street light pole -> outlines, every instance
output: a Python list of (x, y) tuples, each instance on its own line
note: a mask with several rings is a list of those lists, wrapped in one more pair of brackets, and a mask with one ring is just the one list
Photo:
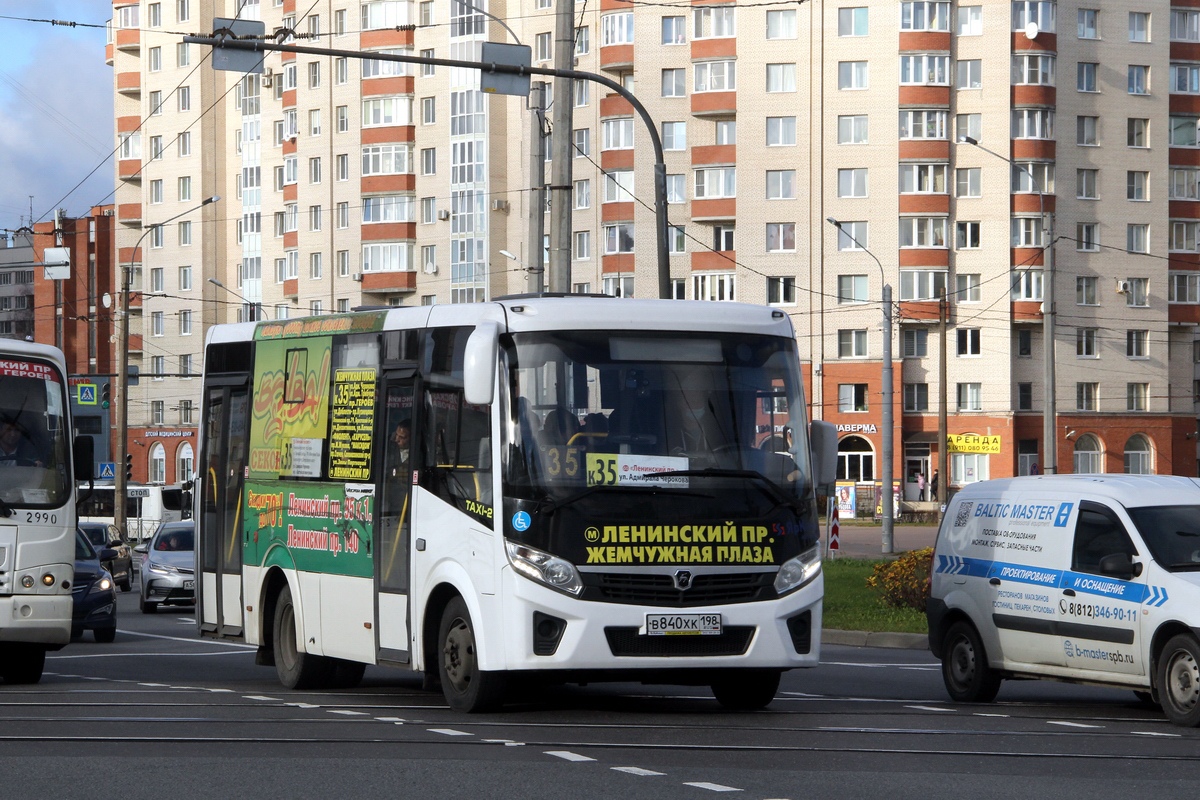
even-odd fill
[(219, 196), (215, 195), (207, 198), (199, 204), (161, 222), (145, 227), (130, 254), (130, 260), (122, 265), (122, 280), (119, 324), (118, 329), (116, 391), (116, 436), (114, 482), (114, 523), (127, 537), (126, 500), (128, 482), (125, 471), (129, 403), (128, 395), (129, 341), (129, 312), (132, 268), (135, 259), (140, 264), (139, 250), (145, 238), (155, 229), (160, 229), (167, 224), (196, 210), (219, 200)]
[(246, 311), (247, 321), (256, 321), (261, 319), (261, 304), (252, 302), (239, 293), (229, 288), (218, 279), (210, 277), (208, 282), (228, 292), (241, 300)]
[(882, 532), (881, 553), (888, 554), (894, 553), (894, 521), (893, 476), (894, 446), (892, 342), (893, 329), (892, 306), (892, 286), (888, 284), (881, 262), (871, 251), (844, 229), (841, 222), (831, 216), (826, 220), (873, 259), (880, 269), (882, 283), (883, 339), (882, 361), (882, 413), (881, 417), (882, 461), (880, 475), (882, 484), (881, 511)]
[(1045, 270), (1043, 292), (1043, 350), (1044, 370), (1043, 455), (1042, 474), (1053, 474), (1057, 473), (1057, 417), (1055, 355), (1055, 340), (1056, 336), (1054, 226), (1053, 216), (1048, 226), (1044, 208), (1044, 192), (1041, 184), (1034, 172), (1024, 165), (983, 146), (974, 137), (962, 136), (958, 141), (971, 145), (1020, 169), (1029, 176), (1039, 200), (1039, 231), (1044, 259)]

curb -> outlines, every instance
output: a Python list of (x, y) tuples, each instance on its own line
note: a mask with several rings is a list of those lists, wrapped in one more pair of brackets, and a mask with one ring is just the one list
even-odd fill
[(929, 646), (929, 640), (927, 634), (921, 634), (889, 632), (848, 631), (831, 629), (822, 629), (822, 643), (827, 644), (867, 647), (927, 650)]

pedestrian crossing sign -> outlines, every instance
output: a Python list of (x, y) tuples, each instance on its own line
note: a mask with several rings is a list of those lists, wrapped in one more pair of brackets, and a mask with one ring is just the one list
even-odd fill
[(82, 383), (77, 385), (77, 402), (81, 405), (97, 405), (96, 383)]

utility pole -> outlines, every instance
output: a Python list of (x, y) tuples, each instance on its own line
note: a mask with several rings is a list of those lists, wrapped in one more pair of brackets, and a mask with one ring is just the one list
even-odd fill
[(938, 483), (936, 500), (939, 505), (939, 521), (942, 508), (945, 506), (948, 493), (948, 486), (950, 478), (948, 470), (947, 423), (948, 399), (947, 374), (948, 338), (947, 334), (949, 310), (945, 287), (943, 288), (939, 302), (939, 337), (940, 341), (939, 374), (938, 464), (936, 468), (938, 476)]
[(545, 289), (545, 263), (543, 245), (545, 222), (545, 159), (546, 138), (545, 130), (546, 94), (547, 84), (544, 80), (531, 83), (530, 103), (532, 114), (530, 144), (530, 182), (528, 236), (528, 253), (529, 263), (526, 274), (527, 288), (530, 293), (542, 293)]
[[(553, 109), (551, 183), (551, 216), (549, 288), (551, 292), (569, 292), (571, 279), (572, 187), (573, 79), (560, 75), (555, 78), (553, 86)], [(557, 71), (574, 70), (574, 0), (557, 0), (554, 61)], [(543, 238), (539, 238), (530, 245), (541, 250)]]

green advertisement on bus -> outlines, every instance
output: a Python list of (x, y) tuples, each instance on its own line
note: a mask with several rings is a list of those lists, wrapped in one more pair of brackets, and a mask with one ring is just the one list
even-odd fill
[(247, 529), (245, 556), (247, 563), (259, 564), (270, 560), (272, 548), (286, 547), (296, 568), (305, 571), (370, 578), (373, 574), (373, 524), (375, 512), (374, 486), (369, 484), (305, 483), (276, 483), (248, 482), (246, 487)]

